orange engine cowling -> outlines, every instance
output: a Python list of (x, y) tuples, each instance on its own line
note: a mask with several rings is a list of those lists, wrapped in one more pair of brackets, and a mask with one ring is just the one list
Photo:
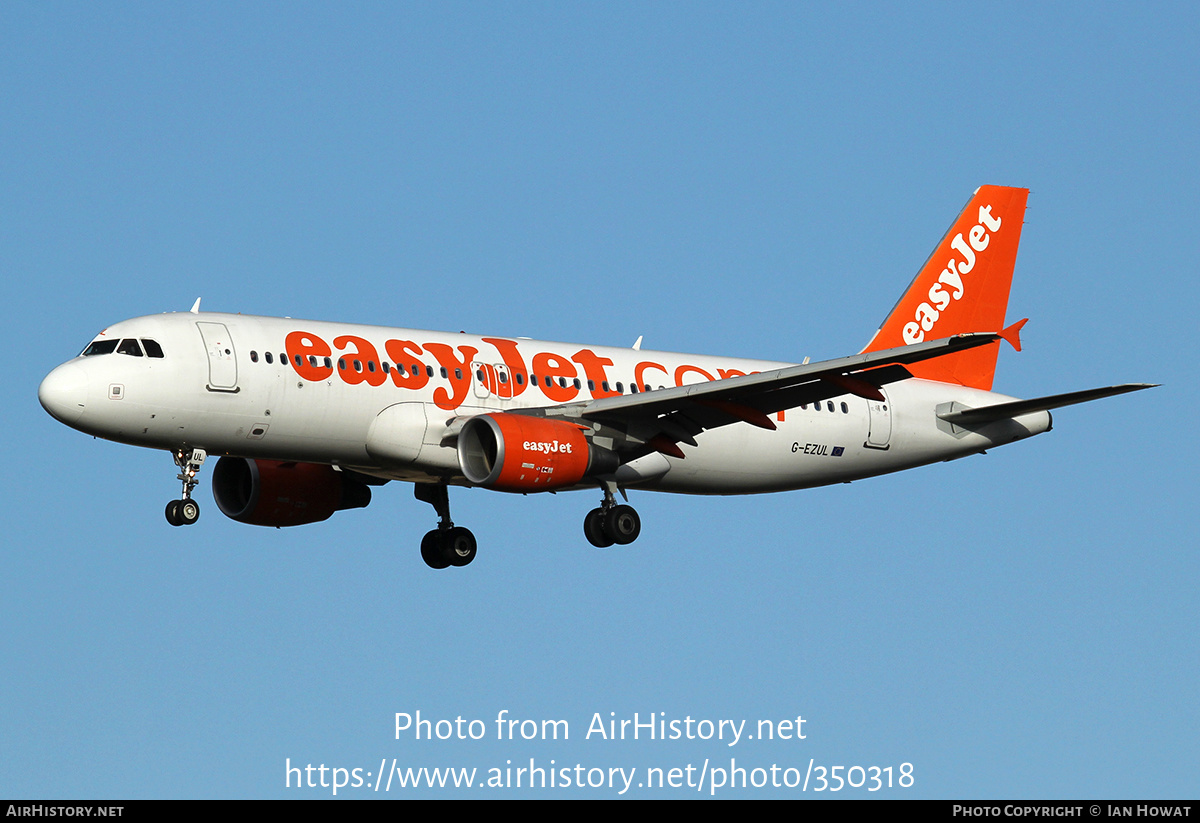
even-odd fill
[(475, 416), (464, 424), (458, 439), (458, 457), (461, 470), (471, 483), (490, 489), (514, 492), (548, 491), (575, 486), (586, 476), (615, 471), (620, 461), (614, 452), (592, 446), (577, 426), (565, 422), (530, 416), (502, 413)]
[(335, 511), (368, 506), (371, 498), (370, 488), (365, 484), (349, 478), (327, 465), (222, 457), (213, 472), (213, 492), (215, 500), (222, 513), (234, 520), (248, 524), (279, 527), (299, 525), (323, 521)]

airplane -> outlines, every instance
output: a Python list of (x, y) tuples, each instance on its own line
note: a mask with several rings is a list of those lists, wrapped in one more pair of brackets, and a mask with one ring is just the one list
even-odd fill
[(801, 489), (851, 481), (961, 457), (1050, 431), (1052, 409), (1152, 387), (1148, 384), (1126, 384), (1024, 400), (991, 392), (1001, 340), (1019, 351), (1021, 322), (1003, 325), (1029, 190), (985, 185), (977, 189), (866, 347), (859, 354), (815, 363), (794, 364), (676, 353), (623, 348), (210, 312), (174, 312), (122, 321), (103, 330), (74, 358), (52, 370), (39, 386), (39, 402), (55, 419), (82, 432), (121, 443), (168, 450), (179, 468), (182, 496), (165, 506), (171, 526), (195, 524), (201, 509), (192, 494), (208, 456), (219, 455), (211, 479), (218, 510), (242, 523), (279, 527), (323, 521), (336, 511), (369, 505), (372, 487), (394, 480), (413, 483), (416, 499), (433, 505), (439, 523), (421, 539), (421, 558), (435, 570), (468, 565), (478, 552), (474, 534), (451, 521), (448, 486), (473, 486), (516, 494), (598, 488), (603, 500), (584, 517), (585, 538), (596, 547), (631, 544), (640, 535), (641, 518), (628, 503), (628, 488), (692, 494), (749, 494)]

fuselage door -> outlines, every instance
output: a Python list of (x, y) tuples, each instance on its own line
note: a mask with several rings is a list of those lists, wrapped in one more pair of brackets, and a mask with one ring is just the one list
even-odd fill
[(473, 392), (475, 397), (481, 399), (486, 399), (492, 396), (493, 392), (491, 388), (494, 382), (494, 372), (491, 365), (480, 362), (471, 362)]
[(473, 390), (476, 398), (489, 401), (492, 405), (497, 405), (497, 401), (510, 400), (513, 395), (511, 376), (506, 366), (502, 364), (490, 364), (479, 362), (471, 363)]
[(512, 377), (506, 365), (502, 364), (494, 364), (493, 368), (495, 375), (495, 392), (498, 397), (503, 400), (510, 400), (513, 396), (513, 392)]
[(868, 438), (864, 445), (869, 448), (882, 449), (889, 448), (892, 425), (890, 403), (882, 387), (880, 391), (885, 395), (883, 400), (867, 400), (869, 415), (869, 427)]
[(196, 324), (202, 336), (208, 358), (209, 368), (209, 379), (206, 388), (211, 391), (238, 392), (236, 356), (233, 342), (225, 324), (205, 321)]

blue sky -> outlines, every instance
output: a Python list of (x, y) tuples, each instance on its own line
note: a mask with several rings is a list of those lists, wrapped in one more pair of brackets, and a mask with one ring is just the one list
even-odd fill
[[(810, 4), (79, 4), (10, 2), (0, 6), (0, 255), (11, 356), (0, 472), (7, 548), (0, 555), (0, 795), (39, 797), (330, 797), (330, 789), (286, 788), (286, 763), (377, 771), (382, 760), (417, 767), (627, 768), (869, 766), (913, 764), (914, 786), (878, 793), (903, 797), (1195, 797), (1199, 680), (1196, 515), (1194, 338), (1200, 15), (1191, 4), (1112, 5)], [(1163, 388), (1056, 412), (1053, 433), (975, 458), (827, 489), (741, 499), (632, 494), (644, 527), (634, 547), (597, 551), (585, 543), (580, 522), (599, 495), (512, 496), (471, 489), (452, 492), (454, 519), (476, 531), (481, 553), (470, 569), (434, 574), (416, 550), (434, 515), (399, 483), (379, 490), (371, 506), (301, 529), (264, 530), (223, 519), (202, 484), (200, 525), (172, 530), (161, 509), (179, 490), (168, 455), (90, 439), (53, 421), (35, 400), (39, 379), (113, 321), (202, 304), (208, 309), (581, 341), (794, 361), (860, 350), (974, 188), (986, 182), (1032, 189), (1008, 315), (1029, 318), (1022, 353), (1002, 352), (996, 390), (1029, 397), (1122, 382), (1164, 382)], [(631, 718), (805, 720), (805, 740), (585, 740), (593, 716)], [(420, 711), (423, 718), (484, 720), (486, 740), (396, 740), (394, 715)], [(568, 721), (568, 741), (495, 740), (499, 711), (513, 718)], [(610, 788), (398, 791), (376, 796), (613, 797)], [(804, 796), (797, 789), (724, 789), (717, 796)], [(686, 797), (696, 790), (634, 788), (626, 796)]]

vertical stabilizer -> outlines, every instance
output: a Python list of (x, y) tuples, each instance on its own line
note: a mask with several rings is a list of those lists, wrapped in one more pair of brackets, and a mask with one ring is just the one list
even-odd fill
[[(976, 191), (863, 352), (868, 352), (973, 332), (1002, 332), (1004, 320), (1029, 190), (985, 185)], [(991, 390), (999, 347), (997, 343), (910, 365), (909, 369), (916, 377)]]

